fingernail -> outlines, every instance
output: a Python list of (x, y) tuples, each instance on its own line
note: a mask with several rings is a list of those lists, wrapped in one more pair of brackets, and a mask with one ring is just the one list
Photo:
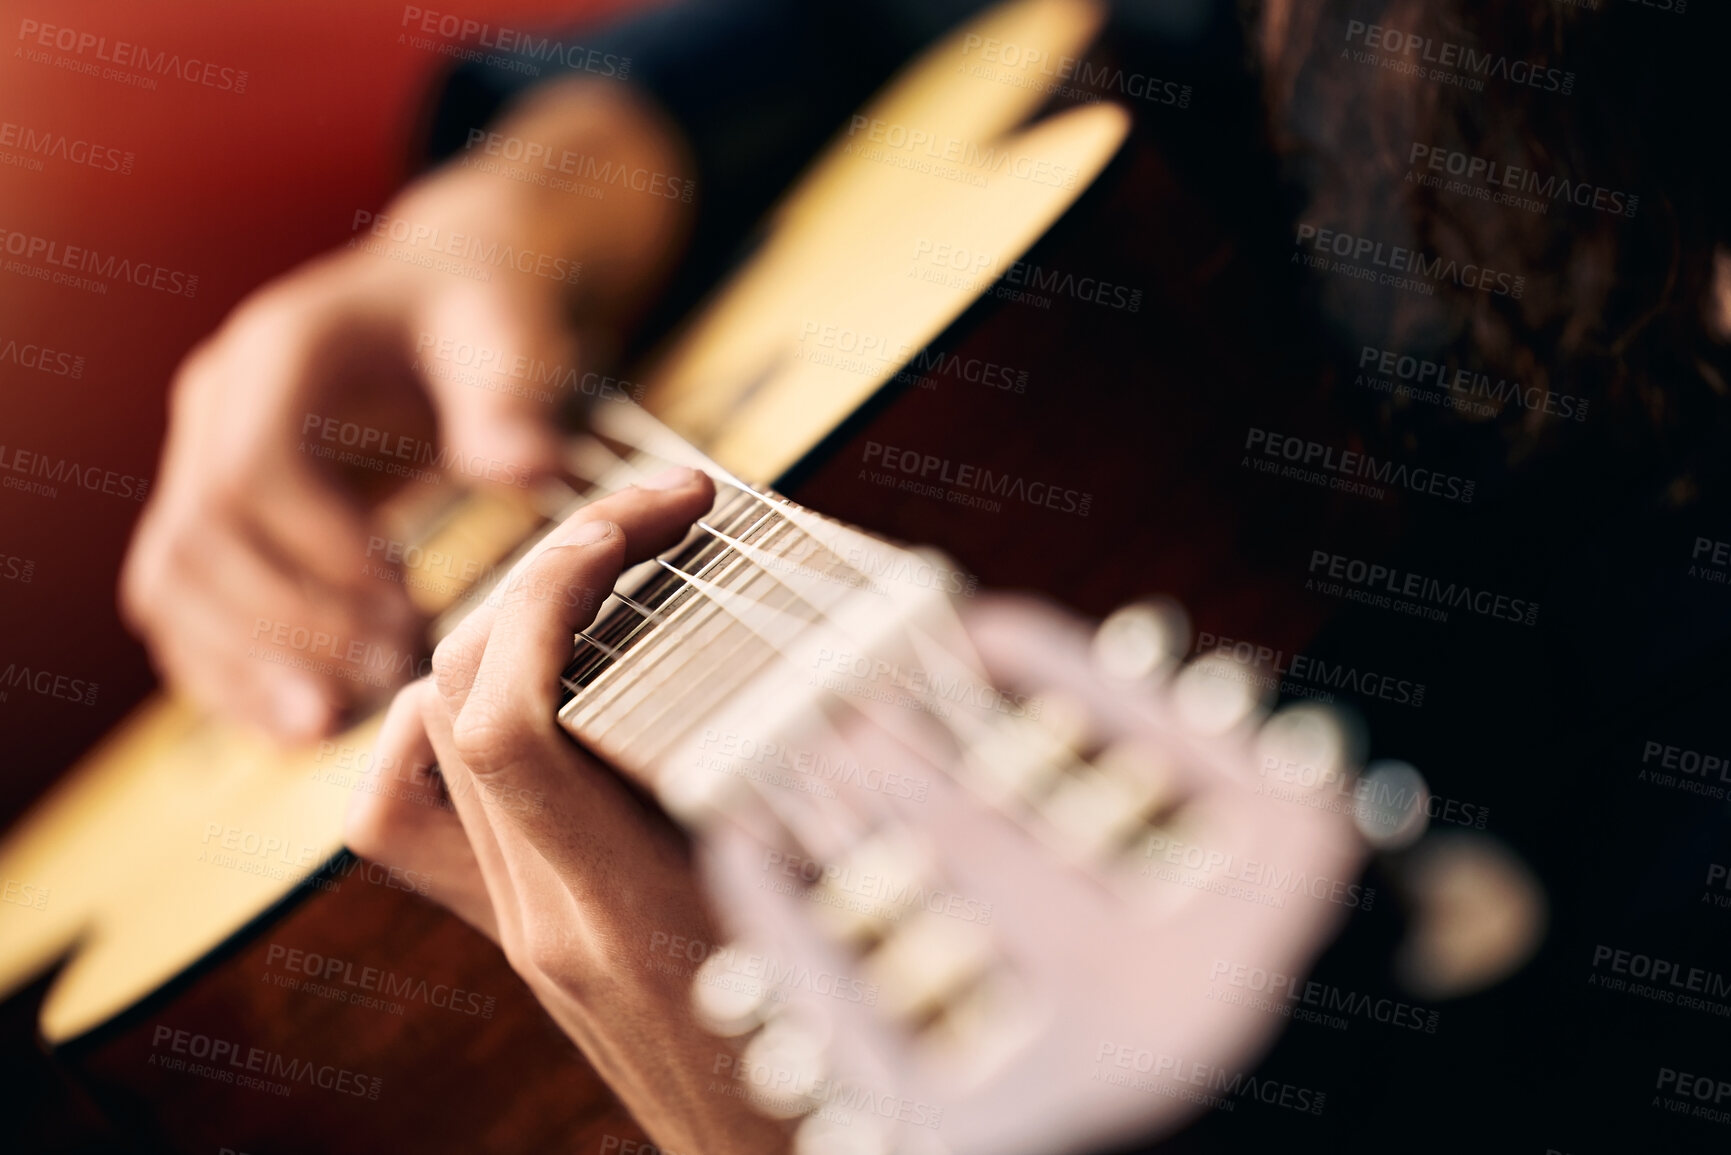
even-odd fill
[(581, 546), (595, 544), (610, 537), (617, 529), (615, 523), (605, 520), (598, 520), (584, 523), (576, 529), (568, 540), (569, 544)]
[(637, 484), (639, 488), (650, 490), (672, 490), (690, 485), (698, 475), (695, 470), (682, 466), (673, 466)]
[(283, 733), (296, 736), (312, 736), (323, 732), (328, 714), (328, 708), (323, 695), (313, 686), (303, 681), (296, 680), (284, 683), (274, 696), (273, 710), (279, 728)]

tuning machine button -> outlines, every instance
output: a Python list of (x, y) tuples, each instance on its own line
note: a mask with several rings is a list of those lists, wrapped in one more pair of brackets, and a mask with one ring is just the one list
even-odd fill
[[(800, 1125), (795, 1135), (794, 1146), (795, 1155), (891, 1155), (895, 1150), (892, 1138), (877, 1117), (855, 1110), (844, 1120), (824, 1111), (808, 1115)], [(844, 1082), (838, 1085), (836, 1099), (841, 1103), (865, 1098), (852, 1083)]]
[(1179, 801), (1178, 773), (1168, 754), (1143, 743), (1128, 740), (1106, 748), (1089, 763), (1078, 763), (1072, 773), (1059, 780), (1040, 804), (1040, 811), (1067, 846), (1085, 860), (1101, 860), (1113, 854)]
[(1360, 756), (1362, 738), (1338, 710), (1315, 703), (1300, 703), (1282, 708), (1265, 721), (1253, 742), (1258, 774), (1272, 786), (1298, 793), (1318, 792), (1329, 789), (1344, 792), (1349, 790)]
[(1256, 669), (1221, 653), (1210, 653), (1190, 662), (1178, 674), (1173, 689), (1172, 702), (1179, 721), (1192, 732), (1207, 737), (1222, 736), (1245, 724), (1257, 714), (1265, 695), (1261, 687), (1263, 676)]
[(1385, 760), (1374, 763), (1365, 770), (1355, 791), (1356, 804), (1352, 812), (1359, 832), (1370, 844), (1380, 850), (1397, 850), (1411, 845), (1423, 836), (1428, 825), (1430, 794), (1426, 781), (1414, 766), (1403, 761)]
[(1093, 661), (1103, 673), (1118, 680), (1135, 681), (1161, 677), (1172, 669), (1189, 645), (1190, 627), (1188, 616), (1179, 604), (1167, 598), (1133, 603), (1120, 608), (1104, 619), (1096, 629), (1092, 644)]
[(824, 869), (806, 896), (814, 905), (814, 921), (835, 940), (861, 949), (881, 939), (904, 913), (908, 904), (918, 892), (930, 865), (929, 855), (910, 831), (898, 825), (886, 825), (855, 845), (833, 868)]
[(879, 1010), (912, 1026), (927, 1022), (942, 1012), (946, 1004), (983, 976), (997, 956), (989, 933), (984, 927), (921, 908), (904, 922), (895, 927), (864, 961), (864, 975), (879, 986)]
[(750, 956), (742, 946), (737, 944), (713, 953), (700, 966), (694, 978), (691, 993), (693, 1010), (702, 1025), (713, 1033), (723, 1037), (740, 1037), (755, 1029), (767, 1018), (773, 1008), (774, 988), (769, 982), (732, 970), (729, 965), (732, 960)]
[(828, 1050), (832, 1028), (829, 1020), (807, 1006), (786, 1006), (774, 1012), (762, 1029), (747, 1042), (739, 1059), (744, 1065), (752, 1103), (761, 1112), (773, 1118), (790, 1119), (804, 1115), (819, 1106), (829, 1072)]

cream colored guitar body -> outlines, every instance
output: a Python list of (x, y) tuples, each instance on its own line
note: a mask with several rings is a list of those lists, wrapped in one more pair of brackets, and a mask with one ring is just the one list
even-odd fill
[[(1052, 57), (1079, 56), (1101, 25), (1100, 7), (1085, 0), (1025, 0), (996, 10), (926, 53), (860, 115), (1040, 162), (1075, 179), (1054, 184), (1018, 179), (1005, 169), (979, 166), (963, 180), (937, 180), (858, 154), (844, 134), (816, 163), (777, 211), (767, 241), (652, 372), (646, 407), (710, 457), (746, 481), (770, 482), (810, 450), (902, 367), (892, 351), (913, 352), (930, 343), (977, 298), (987, 281), (930, 281), (907, 275), (919, 244), (943, 243), (992, 257), (1000, 272), (1054, 224), (1113, 156), (1128, 130), (1128, 116), (1116, 106), (1093, 104), (1021, 128), (1044, 98), (1039, 92), (969, 75), (965, 35), (1041, 47)], [(13, 992), (62, 958), (67, 960), (42, 1009), (42, 1035), (56, 1045), (94, 1029), (179, 975), (301, 887), (343, 849), (339, 831), (356, 765), (364, 763), (376, 722), (370, 721), (324, 745), (289, 752), (193, 710), (167, 693), (149, 699), (72, 770), (0, 845), (0, 877), (47, 896), (39, 905), (0, 904), (0, 994)], [(505, 557), (542, 519), (534, 512), (486, 496), (454, 510), (429, 548), (482, 569)], [(814, 356), (813, 326), (868, 334), (886, 356), (872, 372)], [(437, 610), (461, 593), (422, 585), (424, 609)]]

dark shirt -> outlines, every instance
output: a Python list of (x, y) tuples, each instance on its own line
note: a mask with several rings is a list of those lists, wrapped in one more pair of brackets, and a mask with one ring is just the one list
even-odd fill
[[(1417, 762), (1439, 801), (1432, 831), (1492, 837), (1527, 863), (1549, 894), (1548, 931), (1537, 957), (1506, 981), (1473, 996), (1428, 1003), (1401, 988), (1390, 961), (1408, 923), (1400, 901), (1403, 858), (1385, 858), (1367, 878), (1387, 899), (1373, 916), (1353, 917), (1312, 978), (1353, 1007), (1327, 1023), (1293, 1020), (1256, 1074), (1264, 1085), (1322, 1094), (1326, 1107), (1314, 1113), (1241, 1097), (1232, 1111), (1212, 1111), (1157, 1149), (1176, 1152), (1295, 1150), (1596, 1152), (1725, 1150), (1731, 1128), (1659, 1106), (1665, 1070), (1731, 1081), (1730, 978), (1731, 891), (1722, 884), (1731, 856), (1731, 768), (1717, 775), (1664, 769), (1668, 749), (1731, 757), (1726, 690), (1731, 641), (1731, 588), (1707, 574), (1731, 568), (1695, 557), (1701, 541), (1731, 541), (1722, 463), (1697, 476), (1704, 492), (1686, 504), (1671, 500), (1665, 463), (1619, 457), (1616, 432), (1589, 425), (1574, 447), (1522, 472), (1484, 455), (1461, 467), (1485, 482), (1475, 503), (1411, 503), (1393, 546), (1373, 560), (1541, 607), (1531, 622), (1455, 606), (1444, 623), (1368, 602), (1344, 602), (1305, 655), (1359, 669), (1387, 670), (1425, 686), (1425, 705), (1342, 693), (1368, 720), (1374, 754)], [(755, 222), (823, 142), (918, 48), (979, 6), (973, 3), (814, 3), (791, 0), (676, 4), (587, 36), (590, 46), (630, 61), (629, 74), (686, 132), (695, 151), (699, 210), (691, 257), (670, 295), (669, 315), (689, 304), (749, 244)], [(1112, 31), (1125, 54), (1152, 73), (1209, 77), (1208, 108), (1149, 129), (1187, 191), (1238, 222), (1246, 249), (1261, 254), (1282, 324), (1347, 374), (1375, 329), (1364, 317), (1337, 313), (1283, 281), (1302, 192), (1283, 178), (1251, 124), (1261, 107), (1234, 4), (1121, 4)], [(444, 156), (541, 76), (466, 65), (443, 91), (430, 143), (433, 157)], [(1613, 952), (1678, 963), (1684, 977), (1643, 996), (1601, 985), (1606, 980), (1635, 981)], [(1728, 987), (1720, 996), (1690, 986), (1689, 967)], [(1730, 462), (1724, 425), (1702, 437)], [(1410, 1008), (1396, 1024), (1374, 1010), (1394, 1003)]]

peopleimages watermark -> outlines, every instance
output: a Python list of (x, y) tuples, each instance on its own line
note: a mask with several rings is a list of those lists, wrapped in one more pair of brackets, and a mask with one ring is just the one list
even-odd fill
[(28, 585), (33, 579), (37, 566), (36, 560), (0, 552), (0, 580), (17, 582)]
[(1731, 1079), (1693, 1073), (1662, 1065), (1657, 1071), (1654, 1106), (1665, 1111), (1723, 1125), (1731, 1125), (1731, 1108), (1725, 1105), (1731, 1098)]
[[(808, 683), (854, 697), (870, 697), (919, 709), (943, 718), (951, 706), (987, 711), (1008, 716), (1037, 718), (1041, 710), (1041, 700), (1019, 692), (1004, 690), (966, 673), (946, 674), (917, 667), (910, 668), (870, 654), (836, 650), (822, 646), (814, 657), (814, 672)], [(873, 683), (883, 683), (889, 690), (872, 693)]]
[(859, 480), (994, 513), (1002, 511), (1005, 500), (1086, 518), (1092, 509), (1093, 494), (1043, 480), (1030, 480), (1020, 476), (869, 440), (863, 451)]
[(301, 451), (325, 460), (435, 484), (449, 474), (522, 488), (528, 486), (528, 474), (518, 465), (475, 454), (464, 455), (452, 447), (339, 418), (307, 412), (303, 417)]
[(1012, 150), (997, 142), (986, 143), (948, 135), (924, 127), (857, 114), (850, 117), (844, 154), (984, 188), (990, 176), (1007, 175), (1032, 183), (1067, 189), (1076, 189), (1080, 175), (1078, 168)]
[(296, 1083), (344, 1095), (371, 1100), (379, 1099), (384, 1079), (360, 1073), (332, 1064), (322, 1064), (160, 1023), (154, 1028), (148, 1065), (203, 1076), (227, 1084), (264, 1090), (286, 1097)]
[(1408, 32), (1354, 19), (1346, 21), (1344, 40), (1347, 45), (1362, 45), (1359, 49), (1343, 48), (1342, 55), (1356, 63), (1478, 92), (1484, 91), (1487, 79), (1565, 96), (1573, 92), (1576, 80), (1574, 72), (1550, 66), (1544, 57), (1531, 60), (1510, 58), (1506, 54), (1476, 49), (1469, 45)]
[(1225, 1111), (1234, 1110), (1239, 1102), (1247, 1100), (1314, 1115), (1322, 1115), (1326, 1101), (1326, 1093), (1269, 1078), (1126, 1044), (1105, 1041), (1098, 1048), (1091, 1080), (1145, 1093), (1166, 1096)]
[(922, 911), (980, 925), (989, 925), (994, 917), (994, 903), (927, 885), (916, 876), (859, 869), (851, 865), (828, 863), (792, 852), (765, 849), (760, 869), (769, 876), (759, 882), (759, 888), (839, 906), (851, 912), (887, 921), (898, 921), (910, 912)]
[(1354, 1018), (1421, 1033), (1436, 1034), (1440, 1013), (1387, 996), (1372, 996), (1315, 980), (1309, 980), (1248, 964), (1215, 959), (1210, 971), (1209, 999), (1339, 1030), (1347, 1030)]
[[(150, 91), (157, 90), (159, 78), (173, 78), (191, 85), (237, 94), (245, 93), (249, 77), (249, 71), (122, 40), (111, 41), (105, 36), (27, 18), (21, 19), (17, 39), (26, 45), (21, 54), (30, 62), (50, 64), (79, 74), (95, 76)], [(69, 55), (53, 56), (50, 51)]]
[[(696, 193), (696, 181), (637, 166), (631, 166), (562, 148), (556, 151), (545, 143), (481, 128), (470, 128), (465, 145), (465, 154), (458, 163), (482, 171), (498, 171), (520, 182), (600, 198), (608, 185), (654, 197), (691, 203)], [(520, 170), (498, 166), (496, 170), (485, 169), (486, 157), (522, 166)], [(567, 177), (593, 183), (582, 186)]]
[(1604, 944), (1595, 944), (1592, 956), (1592, 972), (1588, 978), (1588, 985), (1686, 1009), (1700, 1011), (1722, 1017), (1731, 1017), (1731, 978), (1722, 973)]
[(1691, 562), (1687, 569), (1687, 577), (1709, 584), (1722, 585), (1731, 584), (1731, 542), (1704, 536), (1696, 536), (1691, 548)]
[(256, 617), (246, 656), (273, 664), (339, 677), (379, 687), (389, 687), (394, 681), (426, 676), (431, 671), (431, 660), (412, 651), (402, 650), (360, 637), (350, 637), (292, 622)]
[(1431, 297), (1439, 284), (1519, 300), (1524, 295), (1525, 277), (1471, 262), (1429, 255), (1423, 251), (1309, 223), (1299, 223), (1292, 262), (1311, 268)]
[(1243, 448), (1247, 453), (1240, 464), (1258, 471), (1361, 496), (1382, 499), (1381, 485), (1468, 504), (1473, 500), (1475, 481), (1432, 469), (1399, 463), (1356, 450), (1343, 450), (1301, 437), (1249, 426)]
[(487, 268), (511, 270), (569, 284), (578, 283), (583, 265), (566, 257), (518, 247), (493, 238), (468, 233), (448, 232), (440, 226), (358, 208), (352, 218), (352, 231), (358, 234), (364, 229), (369, 236), (391, 243), (385, 246), (363, 242), (359, 236), (350, 237), (349, 247), (438, 271), (452, 272), (481, 282), (492, 279)]
[(86, 356), (54, 349), (36, 342), (22, 342), (15, 338), (8, 337), (0, 341), (0, 364), (10, 363), (22, 368), (75, 380), (82, 378), (86, 362)]
[(404, 1002), (414, 1002), (471, 1018), (492, 1019), (496, 1008), (497, 998), (450, 984), (404, 975), (388, 969), (361, 964), (335, 956), (288, 946), (274, 941), (267, 946), (265, 967), (282, 972), (276, 985), (356, 1006), (402, 1015)]
[(712, 1065), (709, 1091), (776, 1108), (784, 1107), (790, 1100), (813, 1106), (812, 1115), (846, 1126), (855, 1114), (936, 1130), (942, 1126), (943, 1107), (880, 1090), (856, 1078), (814, 1077), (808, 1068), (783, 1065), (773, 1058), (718, 1052)]
[(785, 1002), (792, 993), (808, 993), (856, 1005), (877, 1006), (880, 993), (879, 984), (856, 977), (845, 976), (805, 962), (787, 962), (760, 952), (745, 950), (736, 945), (719, 945), (686, 936), (658, 930), (650, 933), (650, 968), (666, 974), (732, 990), (761, 996), (771, 1003)]
[(1701, 902), (1721, 908), (1731, 908), (1731, 871), (1726, 864), (1714, 862), (1708, 864)]
[(1195, 640), (1194, 652), (1229, 659), (1236, 670), (1221, 664), (1208, 667), (1209, 676), (1230, 678), (1296, 696), (1332, 702), (1332, 691), (1346, 691), (1362, 697), (1416, 707), (1423, 706), (1426, 684), (1372, 669), (1362, 670), (1354, 666), (1301, 655), (1288, 655), (1280, 649), (1199, 630)]
[(1420, 808), (1429, 821), (1482, 830), (1488, 825), (1489, 806), (1440, 795), (1405, 778), (1385, 775), (1363, 776), (1270, 755), (1260, 763), (1256, 794), (1354, 818), (1362, 829), (1397, 829), (1409, 822)]
[(1410, 144), (1407, 182), (1538, 214), (1548, 214), (1553, 203), (1561, 202), (1618, 216), (1635, 217), (1640, 202), (1637, 195), (1554, 174), (1544, 175), (1529, 167), (1504, 163), (1447, 147), (1415, 141)]
[(45, 160), (53, 160), (76, 166), (125, 175), (131, 175), (135, 160), (134, 152), (61, 132), (0, 120), (0, 166), (14, 167), (33, 172), (45, 171)]
[(875, 377), (894, 367), (901, 367), (889, 380), (934, 391), (942, 378), (962, 382), (1018, 396), (1027, 392), (1030, 372), (976, 356), (964, 356), (932, 346), (916, 346), (889, 338), (883, 334), (809, 320), (803, 322), (794, 357), (805, 362)]
[(1644, 742), (1637, 780), (1694, 794), (1713, 800), (1723, 800), (1731, 794), (1731, 755), (1714, 754), (1676, 745), (1656, 739), (1649, 739)]
[(625, 79), (630, 73), (632, 58), (595, 49), (544, 35), (414, 6), (404, 6), (397, 43), (467, 62), (480, 63), (503, 70), (531, 76), (540, 76), (543, 65), (608, 78)]
[(736, 731), (705, 727), (698, 745), (700, 768), (834, 799), (837, 785), (923, 803), (929, 794), (929, 780), (852, 758), (770, 740), (762, 740)]
[(7, 877), (0, 884), (0, 901), (38, 911), (46, 909), (51, 895), (50, 889), (41, 885)]
[(1097, 102), (1106, 94), (1172, 107), (1189, 108), (1193, 95), (1192, 85), (1131, 71), (1103, 62), (1097, 63), (1067, 55), (1055, 55), (1045, 47), (1030, 47), (972, 33), (965, 36), (962, 48), (963, 64), (957, 69), (967, 75), (1015, 87), (1035, 89), (1053, 96)]
[(1539, 603), (1459, 582), (1447, 581), (1318, 549), (1311, 550), (1305, 590), (1433, 621), (1448, 623), (1450, 610), (1461, 610), (1485, 618), (1531, 626), (1538, 624)]
[(5, 272), (105, 296), (111, 284), (127, 284), (175, 296), (195, 298), (199, 283), (199, 275), (110, 253), (106, 256), (96, 250), (25, 232), (0, 228), (0, 253), (13, 258), (0, 267)]
[(0, 444), (0, 487), (54, 499), (59, 493), (58, 485), (68, 484), (80, 489), (141, 503), (148, 494), (151, 480), (97, 466), (85, 466), (69, 459)]
[(13, 693), (26, 693), (49, 699), (92, 706), (96, 703), (100, 683), (90, 679), (63, 674), (10, 661), (0, 672), (0, 702), (8, 701)]
[(563, 390), (604, 401), (642, 401), (646, 391), (644, 384), (586, 369), (563, 365), (479, 343), (422, 332), (417, 335), (413, 367), (435, 378), (550, 404), (557, 400), (556, 391)]
[(671, 1149), (646, 1141), (638, 1140), (609, 1133), (603, 1136), (597, 1155), (681, 1155)]
[(997, 254), (920, 237), (917, 241), (908, 276), (929, 283), (982, 291), (989, 285), (992, 296), (1049, 310), (1054, 298), (1062, 297), (1130, 313), (1139, 312), (1143, 297), (1143, 290), (1093, 276), (1047, 267), (1019, 259), (1005, 264)]
[(1150, 833), (1143, 844), (1143, 855), (1149, 860), (1142, 865), (1140, 875), (1268, 907), (1285, 908), (1289, 897), (1301, 895), (1353, 909), (1368, 911), (1374, 907), (1376, 891), (1355, 881), (1329, 878), (1258, 859), (1239, 859), (1231, 853), (1161, 833)]
[(1512, 405), (1522, 410), (1583, 422), (1587, 417), (1590, 400), (1463, 368), (1428, 359), (1368, 345), (1361, 347), (1355, 384), (1384, 394), (1440, 406), (1478, 417), (1494, 417)]

